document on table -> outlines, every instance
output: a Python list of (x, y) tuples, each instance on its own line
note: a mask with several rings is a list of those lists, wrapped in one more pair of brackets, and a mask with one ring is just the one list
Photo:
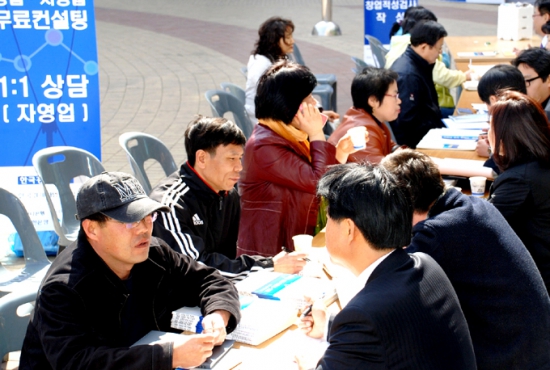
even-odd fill
[(294, 359), (297, 354), (303, 356), (306, 361), (306, 368), (314, 367), (318, 361), (323, 355), (328, 346), (328, 342), (321, 340), (311, 338), (302, 333), (299, 329), (295, 329), (286, 331), (280, 338), (265, 348), (259, 349), (244, 347), (239, 348), (240, 355), (243, 360), (239, 370), (278, 370), (282, 369), (289, 370), (299, 369)]
[(447, 128), (456, 129), (471, 129), (480, 130), (489, 128), (489, 118), (487, 112), (482, 114), (474, 114), (455, 116), (451, 116), (442, 120)]
[(471, 130), (443, 128), (439, 129), (431, 129), (422, 139), (417, 145), (417, 148), (422, 149), (435, 149), (458, 150), (475, 150), (477, 141), (481, 130)]

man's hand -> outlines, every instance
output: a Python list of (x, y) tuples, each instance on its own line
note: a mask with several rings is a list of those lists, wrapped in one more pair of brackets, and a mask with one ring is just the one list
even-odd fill
[(173, 354), (172, 367), (174, 368), (178, 367), (187, 368), (195, 367), (201, 365), (206, 359), (212, 355), (212, 350), (214, 346), (214, 334), (197, 334), (195, 335), (181, 335), (181, 339), (174, 342), (173, 349)]
[[(319, 339), (324, 337), (325, 333), (324, 332), (326, 324), (327, 316), (326, 308), (324, 303), (322, 299), (314, 302), (311, 311), (311, 313), (303, 317), (300, 317), (301, 321), (299, 324), (299, 328), (307, 335), (313, 338)], [(304, 297), (307, 303), (307, 306), (311, 305), (312, 300), (308, 297)]]
[(340, 118), (340, 115), (336, 112), (329, 110), (323, 110), (323, 114), (327, 115), (330, 121), (333, 121)]
[(307, 258), (308, 254), (303, 252), (295, 252), (287, 253), (283, 251), (273, 257), (274, 271), (284, 273), (290, 274), (294, 274), (299, 273), (303, 269), (306, 264), (305, 258)]
[(203, 330), (204, 334), (214, 334), (214, 345), (218, 345), (222, 344), (226, 336), (226, 332), (225, 328), (229, 321), (231, 314), (224, 310), (217, 310), (212, 313), (204, 317), (201, 323)]

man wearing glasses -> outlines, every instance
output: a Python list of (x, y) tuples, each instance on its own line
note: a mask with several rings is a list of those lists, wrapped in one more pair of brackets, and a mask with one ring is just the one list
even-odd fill
[[(188, 257), (174, 252), (164, 241), (151, 236), (157, 212), (167, 212), (168, 208), (148, 197), (137, 180), (130, 175), (118, 172), (105, 172), (88, 180), (79, 191), (76, 202), (77, 218), (82, 222), (78, 239), (57, 257), (41, 285), (33, 317), (28, 327), (21, 355), (20, 369), (171, 369), (179, 366), (187, 368), (200, 365), (211, 355), (213, 346), (222, 343), (227, 333), (235, 328), (240, 318), (240, 306), (235, 288), (214, 269), (195, 262)], [(172, 311), (183, 306), (200, 306), (204, 317), (202, 321), (203, 333), (185, 336), (171, 343), (129, 347), (152, 330), (173, 331), (170, 327)]]
[(512, 64), (520, 71), (524, 78), (526, 83), (527, 95), (539, 102), (545, 111), (548, 117), (550, 117), (550, 79), (548, 78), (550, 74), (550, 51), (543, 48), (530, 48), (521, 52), (517, 58), (512, 61)]

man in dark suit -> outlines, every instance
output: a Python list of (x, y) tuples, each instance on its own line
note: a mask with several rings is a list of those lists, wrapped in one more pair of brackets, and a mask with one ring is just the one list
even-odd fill
[[(323, 177), (318, 184), (318, 194), (328, 200), (328, 221), (326, 231), (326, 245), (332, 261), (349, 269), (364, 286), (339, 314), (329, 320), (328, 338), (329, 346), (316, 369), (456, 369), (464, 370), (476, 368), (473, 350), (466, 322), (451, 284), (437, 263), (430, 257), (422, 253), (408, 254), (401, 248), (410, 242), (412, 218), (412, 207), (404, 190), (400, 188), (392, 175), (384, 168), (368, 165), (349, 164), (332, 167)], [(326, 322), (326, 313), (317, 301), (313, 307), (311, 316), (304, 317), (301, 326), (306, 335), (317, 338), (323, 336)]]
[(420, 252), (427, 253), (440, 264), (455, 289), (469, 327), (478, 368), (483, 370), (518, 369), (550, 369), (550, 301), (542, 278), (529, 252), (498, 210), (486, 200), (465, 195), (453, 188), (446, 189), (436, 164), (425, 154), (410, 150), (402, 150), (386, 157), (380, 164), (393, 173), (402, 186), (409, 189), (414, 210), (412, 236), (410, 244), (406, 250), (410, 253)]

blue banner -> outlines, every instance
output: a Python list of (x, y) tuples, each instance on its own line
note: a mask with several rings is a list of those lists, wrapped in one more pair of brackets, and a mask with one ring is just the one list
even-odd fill
[[(418, 6), (418, 0), (364, 0), (364, 25), (365, 35), (374, 36), (384, 44), (389, 44), (390, 39), (389, 34), (391, 28), (394, 22), (398, 22), (402, 21), (406, 9), (412, 6)], [(364, 40), (365, 45), (369, 45), (366, 37)]]
[(0, 0), (0, 136), (2, 140), (0, 147), (0, 166), (32, 166), (32, 157), (38, 150), (48, 147), (65, 145), (83, 148), (101, 159), (98, 65), (93, 0)]

